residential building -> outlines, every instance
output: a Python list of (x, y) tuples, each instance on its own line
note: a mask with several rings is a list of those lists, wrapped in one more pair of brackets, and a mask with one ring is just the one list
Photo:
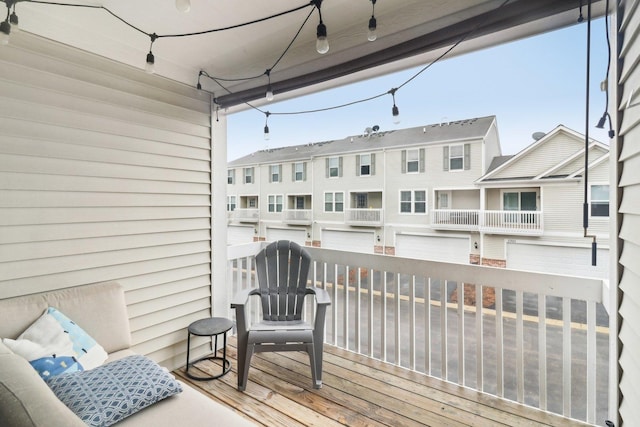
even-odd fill
[(597, 267), (591, 266), (591, 241), (584, 237), (582, 218), (584, 159), (584, 137), (562, 125), (544, 135), (517, 155), (502, 156), (496, 118), (490, 116), (386, 132), (370, 132), (338, 140), (259, 151), (228, 163), (229, 244), (261, 240), (290, 239), (306, 245), (368, 253), (378, 253), (449, 262), (469, 263), (579, 275), (606, 277), (608, 250), (608, 146), (594, 141), (589, 144), (589, 193), (591, 202), (590, 231), (596, 233), (600, 244)]

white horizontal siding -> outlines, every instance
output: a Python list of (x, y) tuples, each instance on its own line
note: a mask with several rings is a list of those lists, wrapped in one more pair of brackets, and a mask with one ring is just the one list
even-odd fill
[(621, 228), (619, 236), (621, 241), (619, 259), (621, 270), (619, 305), (619, 377), (619, 413), (623, 426), (635, 426), (640, 418), (640, 410), (638, 404), (640, 400), (640, 391), (638, 384), (640, 377), (640, 303), (640, 239), (637, 226), (640, 222), (640, 150), (638, 142), (640, 138), (640, 110), (637, 97), (635, 102), (627, 107), (627, 102), (632, 91), (638, 91), (640, 83), (640, 4), (637, 0), (618, 3), (618, 10), (621, 15), (620, 38), (618, 53), (621, 66), (618, 77), (621, 101), (619, 108), (621, 123), (618, 133), (621, 154), (618, 160), (618, 170), (622, 172), (619, 181)]
[[(0, 298), (117, 279), (125, 287), (134, 349), (172, 368), (184, 363), (186, 328), (190, 322), (211, 315), (211, 126), (209, 96), (190, 88), (56, 44), (26, 34), (0, 52)], [(207, 342), (199, 340), (195, 354), (207, 351)]]

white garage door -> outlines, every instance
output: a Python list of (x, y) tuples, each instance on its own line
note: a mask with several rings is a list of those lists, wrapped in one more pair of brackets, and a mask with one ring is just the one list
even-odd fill
[(267, 241), (288, 240), (293, 241), (303, 246), (305, 245), (306, 233), (305, 229), (293, 229), (271, 228), (267, 228), (267, 233), (266, 235)]
[(608, 278), (609, 249), (599, 249), (597, 253), (597, 266), (591, 266), (591, 248), (541, 245), (518, 243), (507, 243), (507, 268), (561, 274), (600, 278)]
[(229, 245), (233, 245), (249, 243), (253, 242), (254, 231), (254, 227), (244, 226), (228, 226), (227, 243)]
[(426, 236), (403, 234), (396, 234), (395, 252), (396, 256), (437, 261), (461, 263), (469, 264), (469, 237), (464, 237)]
[(322, 247), (332, 249), (364, 253), (374, 253), (374, 232), (348, 231), (322, 230)]

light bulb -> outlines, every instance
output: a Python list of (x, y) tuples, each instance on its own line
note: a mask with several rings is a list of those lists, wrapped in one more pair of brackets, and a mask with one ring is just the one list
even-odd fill
[(264, 130), (264, 139), (269, 141), (270, 137), (269, 127), (266, 125), (265, 125)]
[(11, 25), (6, 21), (2, 21), (0, 24), (0, 45), (7, 45), (9, 42), (10, 35), (11, 29)]
[(398, 107), (394, 104), (392, 108), (392, 114), (393, 118), (392, 119), (394, 124), (399, 124), (401, 120), (400, 118), (399, 111)]
[(265, 95), (267, 101), (273, 101), (274, 97), (274, 92), (273, 94), (272, 86), (270, 85), (268, 85), (266, 93), (266, 97)]
[(372, 16), (369, 21), (367, 39), (370, 41), (375, 41), (377, 38), (377, 32), (376, 34), (377, 25), (376, 18)]
[(178, 11), (185, 13), (189, 12), (191, 7), (190, 0), (176, 0), (175, 2), (175, 6)]
[(150, 51), (147, 55), (146, 61), (145, 70), (147, 73), (152, 74), (155, 72), (155, 61), (153, 53)]
[(317, 28), (317, 36), (316, 49), (318, 53), (323, 54), (327, 53), (329, 50), (329, 45), (327, 37), (327, 30), (325, 25), (321, 22)]

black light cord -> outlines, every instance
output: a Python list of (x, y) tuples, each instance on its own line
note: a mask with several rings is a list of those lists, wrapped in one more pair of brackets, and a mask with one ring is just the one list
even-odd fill
[[(170, 38), (194, 36), (235, 29), (265, 21), (296, 12), (307, 7), (314, 5), (313, 1), (306, 4), (281, 12), (261, 18), (246, 22), (225, 27), (217, 28), (195, 32), (170, 34), (160, 34), (155, 37), (159, 38)], [(147, 32), (132, 24), (119, 16), (105, 6), (97, 5), (88, 5), (58, 2), (52, 2), (40, 0), (17, 0), (16, 3), (21, 1), (32, 3), (62, 6), (76, 7), (98, 9), (104, 10), (131, 28), (150, 37), (153, 33)]]

